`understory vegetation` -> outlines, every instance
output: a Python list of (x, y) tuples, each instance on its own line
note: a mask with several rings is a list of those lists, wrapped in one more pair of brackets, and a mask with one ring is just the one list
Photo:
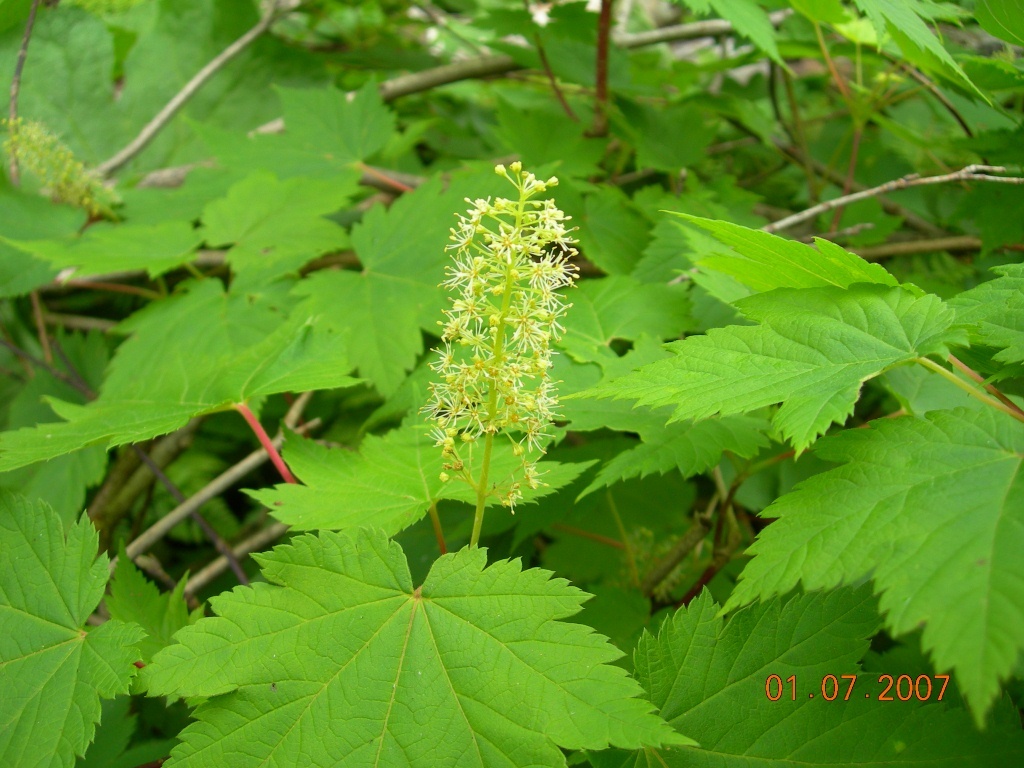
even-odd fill
[(884, 766), (1009, 768), (1024, 765), (1024, 8), (1023, 0), (690, 0), (664, 1), (382, 0), (0, 0), (0, 71), (9, 79), (0, 179), (0, 768), (662, 767)]

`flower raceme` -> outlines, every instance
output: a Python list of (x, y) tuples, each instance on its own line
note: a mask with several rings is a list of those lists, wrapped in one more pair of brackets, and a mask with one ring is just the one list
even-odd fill
[[(531, 453), (543, 452), (546, 429), (556, 415), (557, 398), (550, 372), (553, 342), (565, 331), (558, 321), (570, 306), (557, 291), (573, 284), (577, 269), (569, 261), (576, 254), (564, 214), (551, 199), (533, 199), (558, 183), (555, 177), (542, 181), (515, 163), (494, 169), (516, 187), (518, 199), (477, 199), (451, 232), (454, 259), (442, 284), (453, 294), (443, 327), (440, 357), (432, 366), (441, 380), (431, 385), (432, 399), (425, 409), (435, 424), (433, 435), (445, 458), (443, 480), (455, 477), (467, 481), (477, 492), (477, 514), (471, 546), (476, 544), (486, 498), (494, 494), (509, 508), (522, 497), (521, 483), (535, 489), (540, 483)], [(488, 484), (493, 441), (499, 433), (508, 436), (515, 454), (523, 457), (522, 476)], [(484, 454), (474, 478), (473, 448), (482, 441)]]

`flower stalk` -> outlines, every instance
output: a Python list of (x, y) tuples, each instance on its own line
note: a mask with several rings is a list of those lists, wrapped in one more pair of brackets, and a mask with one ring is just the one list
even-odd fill
[[(556, 416), (557, 397), (550, 373), (553, 343), (565, 331), (559, 320), (570, 306), (557, 291), (573, 284), (577, 270), (570, 260), (576, 255), (566, 216), (551, 199), (534, 199), (557, 183), (556, 177), (541, 181), (515, 163), (494, 169), (516, 187), (516, 199), (477, 199), (451, 232), (455, 254), (442, 285), (454, 293), (442, 327), (443, 346), (432, 368), (441, 378), (431, 385), (431, 399), (425, 409), (435, 426), (432, 434), (444, 457), (442, 480), (461, 479), (475, 490), (476, 506), (470, 546), (478, 545), (487, 499), (496, 498), (511, 510), (522, 497), (522, 485), (535, 489), (542, 484), (532, 456), (542, 452), (550, 436), (545, 430)], [(522, 459), (520, 469), (503, 478), (491, 477), (495, 443), (503, 435), (509, 440), (512, 453)], [(479, 464), (474, 470), (474, 447), (483, 443)]]

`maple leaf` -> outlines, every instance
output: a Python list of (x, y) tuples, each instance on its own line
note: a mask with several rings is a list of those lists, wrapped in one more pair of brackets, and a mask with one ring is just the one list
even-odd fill
[(966, 341), (965, 333), (954, 326), (954, 313), (935, 296), (916, 297), (902, 289), (870, 284), (856, 284), (847, 289), (833, 288), (780, 289), (750, 296), (736, 304), (749, 318), (762, 322), (757, 326), (729, 326), (668, 345), (676, 357), (649, 364), (626, 376), (606, 382), (573, 397), (585, 395), (636, 400), (640, 405), (676, 405), (672, 420), (703, 419), (713, 416), (744, 413), (782, 402), (772, 421), (776, 427), (801, 452), (833, 423), (843, 423), (852, 412), (863, 382), (894, 366), (924, 355), (947, 353), (947, 344)]
[(823, 441), (814, 449), (817, 457), (843, 465), (806, 480), (761, 513), (777, 520), (761, 532), (749, 551), (752, 555), (726, 608), (788, 591), (799, 581), (808, 589), (829, 588), (871, 575), (879, 592), (888, 627), (896, 635), (924, 627), (922, 643), (940, 670), (954, 669), (960, 687), (980, 720), (999, 694), (999, 680), (1010, 674), (1024, 645), (1024, 602), (1019, 585), (1024, 582), (1024, 484), (1021, 473), (1024, 438), (1019, 422), (993, 409), (930, 412), (926, 417), (874, 421), (870, 429), (851, 430)]
[(197, 722), (186, 728), (167, 768), (221, 764), (229, 755), (232, 766), (489, 766), (564, 766), (561, 747), (574, 749), (691, 743), (651, 713), (649, 704), (636, 697), (642, 690), (623, 670), (609, 664), (622, 654), (586, 626), (557, 621), (577, 613), (586, 594), (541, 569), (523, 570), (517, 561), (499, 561), (486, 567), (486, 550), (468, 549), (440, 557), (421, 586), (414, 587), (402, 549), (379, 532), (363, 529), (351, 534), (327, 532), (303, 536), (258, 558), (268, 581), (211, 600), (217, 614), (177, 633), (178, 644), (160, 651), (143, 673), (151, 694), (211, 697), (196, 710)]
[(43, 502), (32, 503), (8, 494), (0, 494), (0, 624), (0, 689), (6, 692), (0, 699), (0, 765), (22, 768), (70, 768), (92, 739), (100, 713), (100, 699), (126, 693), (140, 655), (135, 646), (145, 633), (133, 624), (112, 620), (86, 632), (84, 623), (102, 599), (108, 576), (108, 557), (95, 558), (99, 536), (87, 517), (79, 520), (65, 534), (60, 518)]

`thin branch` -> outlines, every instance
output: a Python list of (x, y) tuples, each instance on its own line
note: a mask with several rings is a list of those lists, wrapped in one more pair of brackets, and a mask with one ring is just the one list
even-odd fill
[(1018, 177), (990, 175), (996, 173), (1005, 173), (1006, 169), (1000, 166), (970, 165), (951, 173), (927, 177), (913, 174), (870, 188), (827, 201), (764, 226), (762, 230), (771, 233), (777, 232), (814, 218), (822, 213), (866, 199), (913, 187), (963, 181), (980, 181), (1013, 184), (1024, 184), (1024, 178)]
[[(111, 473), (114, 482), (122, 481), (113, 486), (113, 497), (103, 495), (103, 491), (110, 491), (106, 483), (89, 508), (89, 515), (100, 534), (100, 547), (105, 550), (109, 548), (113, 529), (127, 514), (138, 498), (150, 489), (156, 476), (144, 466), (140, 455), (134, 449), (128, 451), (120, 457)], [(201, 419), (195, 418), (179, 430), (154, 442), (146, 451), (153, 463), (162, 468), (167, 466), (191, 446), (193, 438), (201, 423)], [(122, 473), (129, 466), (133, 467), (131, 472), (126, 478)], [(129, 465), (127, 456), (135, 459)]]
[(280, 10), (279, 2), (274, 2), (257, 24), (226, 48), (197, 73), (160, 111), (140, 132), (129, 144), (112, 157), (99, 165), (95, 170), (104, 177), (111, 175), (137, 156), (173, 118), (180, 110), (216, 73), (257, 39), (277, 20)]
[[(247, 575), (222, 538), (204, 517), (196, 509), (192, 509), (189, 514), (192, 519), (201, 529), (205, 535), (214, 545), (217, 550), (228, 560), (229, 564), (239, 581), (246, 586), (250, 583)], [(186, 501), (186, 496), (151, 458), (138, 445), (133, 445), (132, 448), (143, 462), (180, 505)]]
[[(489, 55), (456, 62), (401, 76), (382, 82), (379, 87), (382, 99), (386, 102), (441, 86), (470, 79), (485, 78), (509, 73), (524, 67), (509, 55)], [(613, 36), (615, 44), (625, 50), (663, 43), (690, 40), (732, 33), (735, 29), (730, 22), (723, 20), (705, 21), (671, 26), (645, 32)], [(277, 133), (285, 129), (283, 118), (277, 118), (256, 128), (254, 133)], [(788, 9), (769, 14), (770, 21), (777, 26), (794, 11)]]
[(980, 250), (983, 244), (980, 238), (972, 236), (951, 236), (947, 237), (891, 242), (878, 245), (851, 249), (866, 260), (876, 260), (896, 256), (902, 256), (943, 251), (955, 252)]
[(640, 578), (636, 560), (635, 553), (632, 547), (615, 500), (610, 488), (606, 489), (606, 499), (611, 513), (613, 517), (623, 544), (623, 547), (631, 577), (632, 582), (634, 587), (639, 587), (640, 583)]
[[(901, 218), (910, 227), (926, 235), (933, 237), (943, 237), (949, 235), (946, 231), (901, 205), (883, 197), (879, 197), (879, 203), (887, 214)], [(780, 141), (776, 140), (775, 145), (782, 154), (794, 161), (802, 164), (810, 163), (816, 173), (836, 185), (841, 185), (845, 182), (843, 175), (817, 160), (813, 158), (805, 157), (797, 148), (789, 146)], [(868, 189), (865, 185), (855, 183), (852, 188), (857, 191)], [(733, 123), (745, 131), (741, 124)]]
[(950, 354), (947, 358), (951, 364), (974, 381), (980, 384), (991, 394), (1010, 409), (1020, 420), (1024, 420), (1024, 411), (995, 386), (986, 382), (982, 376), (960, 360), (954, 355)]
[(650, 596), (661, 583), (666, 579), (685, 557), (691, 553), (705, 538), (710, 530), (710, 522), (720, 496), (716, 493), (708, 507), (703, 513), (699, 513), (694, 516), (693, 522), (686, 532), (644, 578), (640, 588), (643, 595)]
[(37, 329), (37, 333), (43, 354), (43, 359), (48, 363), (52, 363), (53, 357), (45, 324), (43, 308), (38, 291), (32, 290), (30, 296), (34, 321)]
[(568, 117), (572, 122), (579, 123), (580, 119), (574, 112), (566, 99), (550, 64), (541, 36), (538, 32), (534, 37), (536, 49), (540, 59), (542, 67), (548, 80), (554, 95), (559, 104)]
[(895, 61), (901, 68), (933, 95), (948, 112), (952, 115), (968, 138), (974, 138), (974, 133), (964, 118), (956, 107), (928, 77), (912, 66), (900, 61)]
[(567, 525), (562, 523), (554, 523), (551, 528), (565, 533), (594, 541), (616, 549), (625, 550), (624, 543), (612, 538), (576, 527)]
[(588, 135), (595, 137), (601, 137), (606, 135), (608, 131), (608, 67), (609, 47), (611, 35), (612, 0), (601, 0), (598, 22), (598, 28), (596, 52), (596, 75), (594, 109), (594, 121)]
[[(282, 523), (275, 523), (242, 540), (230, 550), (235, 559), (239, 560), (254, 551), (262, 550), (266, 545), (288, 532), (289, 526)], [(222, 555), (208, 564), (194, 575), (189, 578), (184, 591), (186, 598), (190, 597), (207, 585), (229, 567), (229, 560)]]
[[(268, 461), (268, 453), (261, 449), (254, 452), (219, 475), (195, 494), (158, 521), (127, 546), (126, 551), (129, 557), (134, 558), (146, 552), (174, 527), (190, 515), (191, 510), (197, 509), (207, 501), (219, 495), (252, 471)], [(303, 434), (319, 426), (321, 421), (314, 418), (301, 427), (295, 428), (296, 432)], [(272, 440), (276, 448), (284, 441), (283, 435), (279, 435)], [(111, 568), (116, 564), (112, 561)]]
[[(846, 179), (845, 179), (842, 190), (843, 196), (848, 195), (852, 188), (856, 173), (856, 169), (863, 132), (863, 126), (855, 122), (853, 129), (852, 141)], [(833, 218), (829, 227), (829, 232), (833, 233), (838, 230), (846, 203), (835, 207)]]
[(46, 311), (43, 316), (44, 322), (48, 325), (57, 326), (74, 330), (108, 332), (117, 325), (115, 321), (79, 315), (62, 314)]
[[(16, 61), (15, 68), (10, 88), (8, 126), (13, 141), (17, 131), (18, 107), (21, 81), (29, 44), (34, 26), (38, 8), (41, 0), (32, 0), (26, 25)], [(11, 184), (16, 187), (20, 184), (20, 172), (18, 164), (16, 147), (12, 146), (9, 161), (9, 176)]]
[(972, 397), (1007, 414), (1018, 421), (1024, 422), (1024, 412), (1013, 403), (1008, 406), (999, 400), (987, 394), (963, 380), (955, 374), (929, 358), (921, 356), (913, 360), (919, 364), (939, 374)]
[(77, 381), (67, 374), (53, 366), (25, 351), (15, 344), (5, 339), (0, 338), (0, 345), (10, 351), (22, 360), (46, 371), (55, 378), (81, 391), (80, 387)]

